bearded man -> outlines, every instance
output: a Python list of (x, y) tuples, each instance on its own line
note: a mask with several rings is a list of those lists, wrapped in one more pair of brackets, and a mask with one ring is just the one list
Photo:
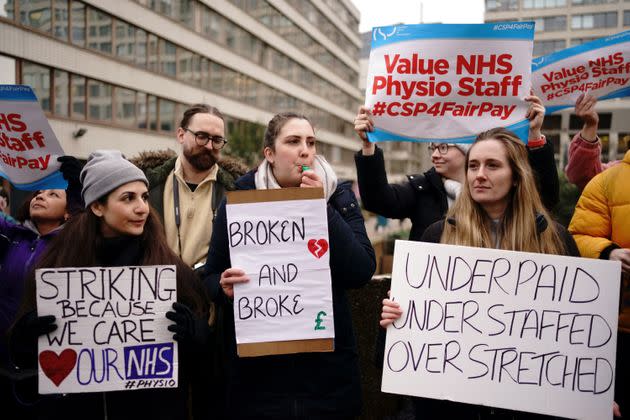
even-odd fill
[(239, 162), (227, 159), (220, 159), (220, 151), (226, 145), (224, 117), (217, 108), (204, 104), (196, 104), (186, 109), (176, 133), (177, 140), (182, 146), (181, 155), (172, 157), (155, 168), (143, 168), (150, 183), (150, 203), (162, 217), (168, 245), (185, 263), (194, 268), (202, 267), (206, 261), (214, 216), (225, 190), (234, 190), (234, 180), (246, 170)]

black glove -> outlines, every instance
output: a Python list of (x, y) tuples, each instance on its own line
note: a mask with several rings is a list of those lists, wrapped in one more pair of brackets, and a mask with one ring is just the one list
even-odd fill
[(61, 164), (60, 171), (64, 179), (68, 181), (68, 187), (66, 191), (67, 199), (67, 208), (70, 214), (74, 214), (83, 208), (84, 204), (81, 195), (82, 185), (80, 181), (80, 173), (82, 169), (82, 165), (79, 160), (72, 156), (62, 156), (57, 159)]
[(37, 341), (40, 336), (51, 332), (57, 329), (54, 315), (49, 315), (38, 317), (35, 309), (25, 314), (14, 326), (9, 340), (11, 356), (16, 366), (23, 367), (29, 367), (33, 364), (37, 365)]
[(190, 346), (202, 347), (208, 344), (212, 333), (212, 330), (208, 324), (207, 317), (197, 318), (186, 305), (176, 302), (173, 305), (174, 312), (170, 311), (166, 313), (166, 318), (176, 323), (168, 326), (168, 330), (175, 333), (172, 337), (181, 344), (187, 346), (191, 350)]
[(71, 182), (80, 183), (80, 173), (82, 169), (82, 165), (80, 161), (75, 157), (66, 155), (67, 156), (61, 156), (57, 158), (57, 161), (61, 163), (60, 171), (64, 179), (71, 183)]

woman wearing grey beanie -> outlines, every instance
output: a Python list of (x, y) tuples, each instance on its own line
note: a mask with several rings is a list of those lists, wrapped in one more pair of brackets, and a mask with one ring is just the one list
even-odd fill
[[(101, 149), (91, 154), (80, 175), (83, 185), (82, 193), (86, 210), (72, 219), (53, 241), (39, 263), (38, 268), (158, 265), (175, 265), (177, 272), (177, 301), (166, 317), (175, 322), (167, 327), (179, 344), (180, 364), (178, 388), (55, 395), (51, 398), (42, 398), (35, 406), (38, 416), (44, 413), (46, 418), (63, 418), (120, 419), (137, 418), (172, 419), (189, 417), (189, 392), (190, 378), (195, 374), (197, 362), (210, 356), (209, 346), (212, 330), (208, 323), (211, 308), (196, 276), (168, 247), (159, 219), (148, 204), (148, 183), (142, 171), (125, 159), (119, 151)], [(37, 366), (37, 336), (56, 330), (54, 316), (38, 316), (35, 309), (35, 280), (32, 274), (28, 280), (27, 291), (21, 317), (14, 327), (10, 342), (10, 348), (16, 364), (24, 369)]]

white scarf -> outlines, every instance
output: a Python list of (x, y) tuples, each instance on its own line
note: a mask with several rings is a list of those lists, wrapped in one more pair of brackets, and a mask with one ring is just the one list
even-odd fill
[(456, 199), (459, 195), (461, 191), (461, 183), (457, 181), (450, 179), (444, 179), (444, 186), (447, 194), (447, 198), (448, 208), (451, 208)]
[[(312, 170), (321, 178), (326, 199), (328, 201), (336, 189), (337, 185), (337, 177), (333, 169), (323, 156), (319, 155), (315, 155)], [(282, 187), (277, 182), (273, 174), (271, 166), (265, 158), (259, 166), (255, 176), (255, 183), (256, 189), (278, 189)]]

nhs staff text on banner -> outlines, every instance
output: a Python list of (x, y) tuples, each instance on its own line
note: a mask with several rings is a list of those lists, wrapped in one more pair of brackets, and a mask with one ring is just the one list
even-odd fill
[(472, 142), (478, 133), (496, 127), (505, 127), (516, 132), (522, 140), (527, 140), (529, 122), (525, 117), (528, 107), (523, 98), (529, 94), (534, 22), (504, 22), (500, 24), (468, 24), (460, 25), (438, 24), (404, 25), (373, 28), (366, 92), (366, 104), (374, 116), (375, 130), (367, 135), (370, 141), (407, 141)]

